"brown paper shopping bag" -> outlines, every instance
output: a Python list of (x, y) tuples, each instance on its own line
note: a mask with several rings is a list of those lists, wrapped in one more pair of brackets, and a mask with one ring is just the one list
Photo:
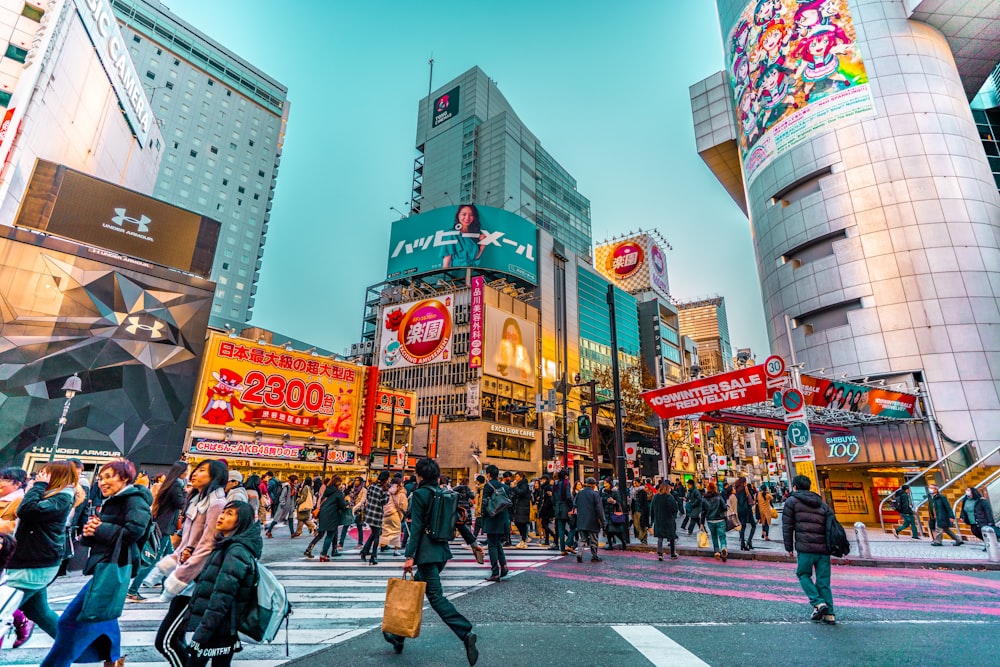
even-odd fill
[(422, 618), (422, 612), (426, 586), (425, 582), (413, 580), (411, 575), (404, 574), (404, 579), (392, 578), (387, 581), (387, 586), (382, 625), (382, 631), (404, 637), (415, 638), (419, 636)]

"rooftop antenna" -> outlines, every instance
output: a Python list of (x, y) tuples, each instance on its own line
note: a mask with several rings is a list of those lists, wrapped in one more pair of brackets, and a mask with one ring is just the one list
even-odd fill
[(428, 94), (429, 98), (432, 92), (433, 73), (433, 69), (434, 63), (433, 52), (428, 62), (429, 62), (429, 71)]

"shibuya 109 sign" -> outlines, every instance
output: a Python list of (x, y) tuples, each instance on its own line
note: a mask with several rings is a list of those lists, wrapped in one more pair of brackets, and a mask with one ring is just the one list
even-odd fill
[(389, 306), (383, 310), (379, 339), (379, 355), (378, 364), (380, 369), (415, 366), (452, 360), (453, 303), (451, 295), (439, 299), (435, 298)]
[(767, 394), (766, 384), (767, 378), (763, 364), (677, 385), (644, 392), (642, 396), (661, 419), (669, 419), (682, 416), (766, 401)]

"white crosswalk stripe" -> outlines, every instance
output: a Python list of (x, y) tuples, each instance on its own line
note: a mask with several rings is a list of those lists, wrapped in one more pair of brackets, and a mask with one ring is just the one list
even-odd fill
[[(264, 563), (286, 587), (293, 609), (288, 631), (289, 657), (285, 657), (285, 634), (282, 628), (273, 645), (259, 645), (246, 641), (233, 665), (237, 667), (274, 667), (291, 658), (303, 656), (362, 634), (380, 623), (387, 579), (401, 574), (402, 557), (380, 557), (378, 565), (370, 566), (361, 562), (357, 551), (347, 550), (343, 556), (324, 563), (313, 560), (300, 559)], [(156, 592), (146, 593), (150, 600), (140, 604), (127, 604), (120, 622), (123, 650), (129, 667), (162, 666), (164, 662), (153, 646), (155, 635), (167, 605), (159, 602)], [(454, 556), (442, 574), (442, 584), (447, 596), (455, 597), (475, 588), (494, 584), (483, 580), (489, 573), (489, 563), (479, 566), (470, 551), (453, 543)], [(38, 666), (53, 641), (37, 628), (29, 642), (15, 650), (4, 649), (0, 655), (0, 665)], [(559, 553), (533, 547), (525, 550), (506, 549), (510, 577), (557, 557)], [(72, 595), (60, 595), (51, 599), (52, 608), (58, 613), (70, 602)], [(6, 648), (13, 640), (12, 636), (2, 642)]]

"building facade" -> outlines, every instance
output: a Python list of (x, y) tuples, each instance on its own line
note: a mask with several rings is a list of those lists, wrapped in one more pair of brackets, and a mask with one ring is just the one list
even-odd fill
[[(914, 0), (838, 0), (824, 11), (804, 16), (793, 4), (717, 0), (728, 70), (696, 84), (691, 90), (698, 150), (734, 199), (745, 208), (752, 226), (771, 349), (787, 356), (793, 348), (804, 367), (853, 378), (884, 379), (922, 388), (927, 408), (952, 442), (975, 441), (982, 454), (1000, 444), (1000, 196), (985, 146), (989, 115), (973, 115), (969, 104), (1000, 59), (1000, 43), (995, 36), (1000, 4), (988, 1)], [(806, 76), (784, 78), (778, 69), (750, 69), (747, 64), (779, 61), (789, 70), (801, 67)], [(753, 36), (767, 32), (774, 38), (756, 42)], [(813, 103), (822, 101), (826, 111), (817, 115)]]
[(723, 297), (712, 298), (678, 304), (679, 325), (681, 334), (690, 338), (697, 344), (699, 361), (702, 374), (711, 375), (731, 370), (733, 357), (729, 336), (728, 321)]
[(212, 310), (212, 326), (241, 328), (252, 316), (290, 105), (284, 85), (176, 16), (162, 4), (145, 0), (110, 0), (127, 45), (164, 136), (163, 160), (156, 178), (155, 197), (220, 221), (223, 225), (212, 275), (218, 286)]
[(415, 162), (410, 214), (426, 212), (435, 208), (463, 203), (475, 203), (514, 211), (530, 220), (576, 254), (589, 257), (591, 246), (591, 216), (589, 200), (578, 192), (576, 180), (544, 149), (538, 139), (520, 120), (495, 83), (479, 67), (474, 67), (419, 101), (416, 144), (419, 155)]

